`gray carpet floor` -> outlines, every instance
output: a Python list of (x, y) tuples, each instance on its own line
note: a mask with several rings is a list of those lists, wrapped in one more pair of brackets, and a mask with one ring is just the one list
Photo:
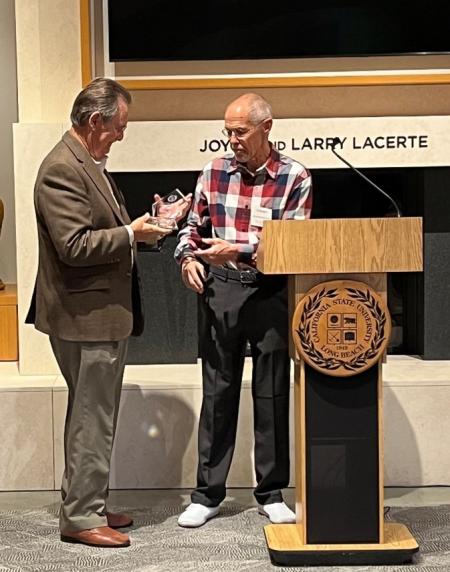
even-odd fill
[[(17, 571), (23, 572), (60, 571), (68, 572), (83, 571), (150, 572), (181, 571), (185, 572), (246, 571), (254, 572), (292, 570), (296, 568), (275, 567), (271, 564), (265, 542), (263, 526), (269, 522), (257, 513), (257, 509), (249, 503), (224, 502), (220, 515), (199, 529), (183, 529), (177, 526), (176, 520), (181, 508), (181, 501), (166, 503), (162, 502), (127, 510), (136, 519), (130, 531), (132, 547), (119, 549), (102, 549), (63, 543), (59, 539), (57, 516), (57, 503), (29, 510), (22, 509), (0, 510), (0, 572)], [(376, 570), (383, 572), (420, 572), (450, 571), (450, 505), (427, 507), (392, 508), (386, 518), (407, 525), (420, 545), (420, 552), (411, 565), (378, 567), (370, 566), (301, 568), (317, 572), (349, 570), (353, 572)], [(122, 507), (110, 507), (114, 509), (126, 510)]]

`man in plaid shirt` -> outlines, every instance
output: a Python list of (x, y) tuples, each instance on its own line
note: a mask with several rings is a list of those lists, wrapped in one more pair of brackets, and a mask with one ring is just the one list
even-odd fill
[(289, 483), (289, 378), (287, 292), (285, 276), (264, 276), (256, 270), (257, 249), (264, 220), (309, 218), (312, 204), (311, 177), (307, 169), (293, 159), (279, 154), (268, 140), (273, 121), (270, 105), (257, 94), (244, 94), (227, 106), (223, 134), (229, 139), (233, 153), (211, 161), (199, 176), (192, 208), (185, 228), (180, 232), (175, 257), (180, 264), (185, 285), (199, 294), (202, 313), (200, 337), (203, 378), (203, 401), (199, 424), (199, 461), (196, 487), (191, 496), (192, 502), (178, 519), (179, 526), (198, 527), (216, 515), (226, 494), (226, 481), (234, 451), (242, 374), (247, 346), (249, 342), (253, 362), (252, 389), (254, 409), (255, 463), (257, 485), (254, 492), (260, 512), (274, 522), (295, 522), (295, 514), (284, 504), (281, 491)]

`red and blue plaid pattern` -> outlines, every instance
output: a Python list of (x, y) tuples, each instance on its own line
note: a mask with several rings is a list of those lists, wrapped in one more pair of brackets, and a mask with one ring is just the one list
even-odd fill
[(312, 205), (312, 187), (311, 176), (308, 170), (298, 162), (279, 153), (272, 147), (270, 156), (266, 164), (253, 175), (244, 166), (238, 163), (233, 155), (226, 155), (207, 164), (199, 176), (196, 187), (192, 207), (185, 226), (178, 235), (179, 242), (175, 252), (175, 257), (178, 262), (191, 254), (203, 236), (217, 237), (238, 245), (244, 259), (248, 258), (254, 261), (262, 227), (254, 224), (258, 221), (252, 220), (252, 212), (259, 208), (270, 209), (272, 220), (287, 219), (306, 219), (310, 217)]

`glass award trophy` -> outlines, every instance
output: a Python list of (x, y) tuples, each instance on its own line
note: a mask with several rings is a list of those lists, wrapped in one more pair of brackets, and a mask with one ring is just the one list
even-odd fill
[[(160, 225), (164, 228), (172, 228), (175, 230), (177, 227), (176, 219), (181, 215), (180, 202), (185, 200), (185, 197), (181, 191), (177, 188), (153, 203), (152, 208), (152, 215), (162, 222)], [(173, 223), (164, 222), (168, 220), (173, 221), (174, 226), (162, 226), (171, 224)]]
[[(183, 211), (180, 208), (180, 200), (184, 201), (185, 197), (179, 189), (175, 189), (152, 204), (152, 216), (146, 221), (149, 223), (157, 226), (163, 229), (174, 231), (178, 230), (177, 219)], [(156, 252), (160, 251), (165, 238), (165, 237), (154, 243), (140, 245), (140, 250), (143, 250)]]

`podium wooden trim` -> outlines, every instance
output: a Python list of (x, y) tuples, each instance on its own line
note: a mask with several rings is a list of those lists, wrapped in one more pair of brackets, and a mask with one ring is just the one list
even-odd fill
[(407, 563), (418, 550), (418, 545), (405, 525), (397, 523), (384, 523), (384, 530), (385, 542), (354, 545), (339, 544), (319, 545), (312, 544), (308, 545), (303, 542), (304, 533), (302, 524), (266, 525), (264, 531), (272, 562), (278, 566), (339, 565), (369, 565), (374, 564), (378, 565), (401, 564)]
[(5, 284), (5, 289), (0, 290), (0, 361), (17, 361), (18, 357), (18, 329), (17, 306), (17, 286), (14, 284)]
[[(336, 219), (294, 221), (267, 221), (264, 226), (258, 251), (258, 269), (267, 274), (289, 274), (289, 314), (291, 322), (296, 307), (310, 289), (324, 282), (340, 280), (352, 280), (365, 283), (387, 301), (387, 272), (417, 272), (423, 269), (422, 219), (417, 217), (404, 218)], [(313, 368), (300, 359), (291, 340), (290, 354), (295, 363), (295, 386), (294, 391), (296, 463), (295, 467), (297, 523), (288, 525), (269, 525), (265, 527), (266, 539), (272, 562), (279, 565), (395, 564), (409, 562), (419, 547), (405, 525), (384, 522), (384, 472), (382, 359), (369, 370), (372, 387), (373, 412), (371, 421), (372, 446), (377, 452), (376, 474), (373, 474), (373, 483), (377, 483), (377, 490), (373, 493), (369, 540), (364, 540), (364, 536), (347, 538), (343, 541), (329, 541), (315, 542), (307, 539), (317, 537), (318, 521), (316, 517), (313, 533), (311, 522), (318, 504), (313, 502), (315, 509), (307, 504), (312, 497), (308, 468), (307, 450), (311, 455), (311, 444), (308, 450), (308, 387), (314, 387), (316, 380)], [(352, 379), (335, 377), (336, 381)], [(349, 531), (355, 530), (355, 525), (347, 527)]]

